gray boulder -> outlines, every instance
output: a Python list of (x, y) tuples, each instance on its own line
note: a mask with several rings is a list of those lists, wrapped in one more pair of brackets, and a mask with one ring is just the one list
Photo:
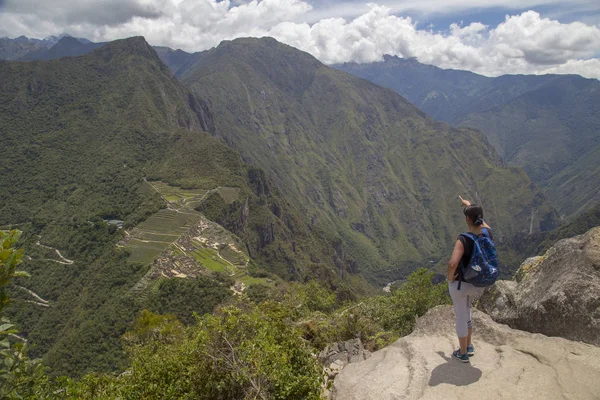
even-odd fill
[(356, 338), (342, 342), (334, 343), (327, 346), (319, 355), (319, 360), (324, 367), (327, 375), (331, 378), (335, 377), (346, 365), (365, 360), (370, 356), (370, 352), (365, 349), (360, 339)]
[(478, 307), (492, 317), (495, 321), (506, 324), (517, 329), (586, 342), (591, 344), (600, 345), (600, 226), (582, 235), (559, 241), (543, 256), (531, 258), (525, 261), (515, 275), (513, 281), (500, 281), (493, 287), (487, 290), (480, 299)]

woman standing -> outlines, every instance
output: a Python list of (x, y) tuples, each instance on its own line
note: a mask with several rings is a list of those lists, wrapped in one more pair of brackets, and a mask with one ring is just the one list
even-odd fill
[[(472, 343), (472, 332), (471, 309), (472, 303), (481, 293), (483, 289), (461, 280), (460, 268), (467, 267), (472, 257), (474, 246), (474, 241), (467, 235), (461, 234), (457, 239), (448, 267), (449, 292), (453, 302), (456, 316), (456, 330), (458, 337), (460, 348), (453, 352), (452, 356), (461, 361), (467, 363), (469, 362), (469, 357), (474, 355), (475, 349)], [(469, 232), (478, 236), (487, 235), (491, 238), (491, 227), (487, 225), (483, 219), (483, 211), (482, 207), (471, 203), (459, 196), (462, 203), (465, 220)]]

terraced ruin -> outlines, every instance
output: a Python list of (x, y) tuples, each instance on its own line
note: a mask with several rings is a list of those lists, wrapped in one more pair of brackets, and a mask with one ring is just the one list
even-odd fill
[(118, 244), (131, 252), (130, 261), (152, 265), (148, 273), (136, 286), (133, 290), (141, 290), (157, 279), (168, 278), (193, 278), (203, 274), (220, 273), (226, 274), (236, 279), (236, 291), (240, 291), (249, 284), (258, 283), (271, 284), (268, 280), (248, 276), (246, 269), (250, 258), (241, 250), (242, 246), (239, 239), (216, 223), (211, 221), (195, 210), (209, 194), (218, 192), (227, 204), (236, 201), (239, 195), (239, 189), (222, 187), (210, 190), (192, 190), (175, 187), (162, 182), (145, 182), (160, 194), (167, 204), (166, 208), (153, 215), (131, 230), (125, 232), (125, 238)]

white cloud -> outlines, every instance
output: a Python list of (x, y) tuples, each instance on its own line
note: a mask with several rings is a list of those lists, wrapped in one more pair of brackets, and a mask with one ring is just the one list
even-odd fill
[[(417, 58), (422, 62), (446, 68), (464, 69), (488, 75), (511, 73), (575, 73), (600, 79), (600, 61), (596, 58), (600, 53), (600, 30), (597, 26), (576, 22), (566, 24), (540, 16), (537, 12), (531, 11), (507, 17), (502, 23), (494, 27), (475, 22), (465, 26), (455, 23), (443, 31), (434, 31), (430, 28), (421, 29), (411, 18), (393, 15), (393, 9), (419, 7), (425, 11), (440, 6), (442, 0), (419, 0), (396, 1), (386, 6), (371, 4), (356, 18), (323, 18), (314, 23), (307, 22), (315, 15), (312, 5), (303, 0), (222, 0), (79, 0), (78, 6), (69, 8), (70, 0), (55, 0), (50, 8), (39, 0), (8, 0), (4, 11), (0, 15), (0, 35), (16, 36), (22, 34), (37, 37), (66, 33), (99, 41), (143, 34), (151, 44), (197, 51), (217, 45), (220, 41), (243, 36), (272, 36), (281, 41), (311, 53), (325, 63), (337, 63), (349, 61), (364, 62), (378, 61), (386, 54)], [(502, 4), (506, 7), (530, 4), (551, 3), (555, 0), (490, 0), (490, 6)], [(99, 10), (98, 3), (105, 6), (120, 3), (114, 14), (107, 13), (89, 16), (85, 5)], [(443, 1), (450, 8), (473, 7), (475, 0)], [(574, 0), (574, 5), (589, 6), (588, 0)]]

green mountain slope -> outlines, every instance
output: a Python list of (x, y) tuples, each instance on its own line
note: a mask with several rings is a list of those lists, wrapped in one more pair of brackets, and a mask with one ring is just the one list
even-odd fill
[[(274, 272), (286, 278), (302, 279), (308, 275), (319, 275), (326, 281), (335, 281), (330, 250), (316, 229), (311, 229), (260, 170), (243, 162), (240, 155), (202, 131), (212, 129), (204, 106), (177, 81), (142, 37), (113, 42), (87, 55), (42, 62), (0, 62), (0, 144), (5, 151), (0, 163), (0, 226), (22, 228), (26, 255), (24, 267), (34, 278), (20, 283), (50, 302), (50, 307), (35, 307), (17, 300), (12, 316), (33, 346), (32, 356), (44, 356), (54, 373), (80, 374), (90, 370), (114, 370), (123, 366), (125, 359), (119, 338), (139, 310), (146, 307), (158, 312), (175, 313), (187, 321), (193, 311), (203, 314), (231, 295), (229, 288), (238, 278), (246, 284), (278, 279), (265, 271)], [(226, 232), (200, 214), (196, 209), (230, 229)], [(219, 268), (225, 273), (219, 275), (213, 271)], [(190, 279), (164, 279), (186, 276)], [(336, 281), (339, 288), (347, 283)]]
[(324, 65), (311, 56), (271, 39), (237, 39), (198, 55), (196, 60), (180, 73), (180, 78), (207, 106), (214, 119), (216, 136), (240, 152), (244, 158), (261, 167), (312, 220), (314, 224), (340, 243), (335, 248), (335, 261), (341, 268), (359, 272), (377, 281), (404, 275), (407, 267), (442, 258), (464, 222), (456, 198), (461, 193), (483, 203), (500, 241), (505, 240), (520, 232), (547, 230), (556, 225), (555, 212), (521, 169), (503, 169), (499, 156), (477, 131), (466, 129), (456, 129), (434, 121), (395, 93)]
[(178, 71), (183, 68), (194, 58), (195, 54), (188, 53), (179, 49), (175, 50), (168, 47), (160, 46), (152, 46), (158, 55), (165, 65), (167, 65), (174, 75)]
[(600, 193), (597, 167), (600, 154), (600, 114), (597, 109), (600, 104), (600, 81), (567, 76), (554, 79), (551, 84), (522, 95), (508, 103), (488, 110), (484, 112), (471, 114), (464, 119), (461, 124), (481, 129), (510, 165), (522, 166), (534, 180), (542, 186), (548, 196), (563, 215), (570, 216), (589, 209), (598, 203)]
[(346, 63), (335, 67), (394, 90), (434, 117), (457, 125), (474, 127), (482, 131), (508, 165), (522, 166), (535, 182), (541, 186), (547, 196), (558, 208), (562, 215), (568, 217), (589, 209), (595, 205), (599, 194), (594, 166), (598, 164), (597, 158), (600, 133), (598, 126), (600, 99), (600, 81), (573, 75), (521, 75), (490, 78), (464, 71), (442, 69), (422, 64), (415, 60), (386, 56), (384, 62), (365, 64)]

